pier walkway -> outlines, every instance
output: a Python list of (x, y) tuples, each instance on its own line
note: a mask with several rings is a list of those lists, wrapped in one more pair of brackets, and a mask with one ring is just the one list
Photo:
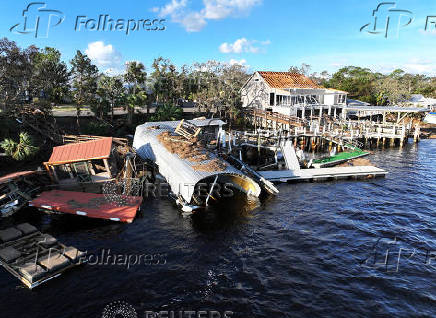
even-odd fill
[(371, 166), (353, 166), (351, 167), (328, 168), (308, 169), (303, 169), (295, 171), (289, 170), (263, 171), (257, 172), (260, 174), (267, 180), (273, 182), (282, 182), (321, 181), (355, 178), (378, 177), (384, 177), (388, 172), (379, 168)]

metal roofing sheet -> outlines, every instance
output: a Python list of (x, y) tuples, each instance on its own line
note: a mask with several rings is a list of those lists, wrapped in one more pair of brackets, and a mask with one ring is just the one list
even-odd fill
[(48, 162), (50, 164), (59, 164), (71, 162), (76, 162), (93, 159), (100, 159), (109, 158), (111, 152), (112, 142), (112, 137), (103, 137), (103, 138), (95, 140), (85, 142), (68, 144), (62, 146), (54, 147), (52, 154)]
[[(226, 124), (227, 123), (218, 118), (213, 118), (211, 119), (187, 120), (185, 121), (197, 126), (198, 127), (217, 126), (221, 126)], [(164, 126), (166, 127), (175, 129), (180, 122), (181, 121), (163, 121), (159, 122), (147, 122), (142, 125), (143, 127), (158, 126)]]
[(12, 173), (0, 177), (0, 184), (2, 184), (10, 181), (23, 176), (27, 176), (36, 173), (36, 171), (22, 171), (18, 172)]
[(92, 218), (99, 218), (131, 223), (135, 217), (137, 211), (142, 202), (142, 197), (128, 197), (130, 204), (126, 205), (116, 205), (106, 199), (105, 195), (101, 194), (79, 192), (67, 191), (54, 190), (41, 193), (39, 197), (30, 202), (31, 206), (37, 207), (49, 210), (78, 215), (85, 216)]
[(429, 110), (430, 109), (421, 107), (419, 108), (406, 107), (392, 106), (350, 106), (352, 105), (343, 108), (346, 110), (361, 111), (379, 111), (384, 112), (382, 111), (391, 112), (404, 112), (409, 113), (428, 112)]

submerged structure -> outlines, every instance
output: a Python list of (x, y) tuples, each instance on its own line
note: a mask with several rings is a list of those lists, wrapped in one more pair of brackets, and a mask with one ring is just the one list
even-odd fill
[(0, 177), (0, 217), (7, 217), (13, 214), (22, 208), (40, 192), (49, 182), (48, 178), (44, 172), (40, 171), (20, 171)]
[(35, 199), (28, 204), (45, 212), (54, 213), (63, 213), (77, 215), (92, 218), (105, 219), (120, 222), (132, 223), (142, 202), (142, 197), (113, 194), (100, 194), (79, 192), (69, 191), (54, 190), (43, 192)]
[(223, 121), (215, 119), (210, 120), (196, 120), (184, 122), (151, 122), (138, 126), (135, 133), (133, 146), (140, 157), (152, 161), (158, 166), (159, 172), (166, 179), (177, 202), (185, 212), (190, 212), (195, 206), (206, 205), (211, 201), (220, 199), (219, 191), (227, 187), (250, 196), (258, 197), (261, 192), (261, 188), (253, 179), (234, 167), (214, 153), (207, 149), (207, 144), (201, 143), (197, 137), (199, 128), (202, 128), (204, 135), (211, 134), (211, 139), (216, 140), (217, 133), (221, 132)]
[(44, 234), (39, 231), (33, 226), (27, 223), (23, 223), (0, 231), (0, 263), (4, 268), (28, 287), (33, 288), (56, 277), (60, 276), (63, 272), (86, 261), (82, 257), (86, 254), (71, 246), (66, 246), (49, 234)]

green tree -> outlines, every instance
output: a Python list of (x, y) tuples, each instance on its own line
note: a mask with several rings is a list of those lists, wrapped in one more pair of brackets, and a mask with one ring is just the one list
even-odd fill
[(146, 96), (145, 89), (144, 85), (146, 80), (147, 74), (145, 71), (145, 68), (143, 64), (139, 62), (134, 61), (127, 63), (126, 72), (124, 75), (124, 79), (128, 86), (128, 90), (129, 90), (127, 99), (128, 101), (127, 112), (127, 118), (128, 124), (132, 124), (135, 107), (143, 105)]
[(19, 141), (18, 143), (13, 140), (8, 138), (4, 140), (0, 143), (0, 146), (5, 150), (6, 154), (16, 160), (24, 160), (29, 158), (33, 156), (40, 148), (33, 146), (33, 142), (30, 136), (25, 132), (21, 132), (19, 135)]
[(54, 48), (47, 47), (42, 51), (36, 53), (33, 62), (32, 80), (33, 92), (36, 97), (41, 97), (49, 102), (58, 102), (62, 101), (63, 97), (67, 95), (69, 88), (69, 73), (66, 64), (60, 60), (61, 56), (60, 52)]
[(172, 104), (164, 104), (158, 106), (153, 117), (153, 121), (172, 121), (179, 120), (182, 118), (183, 114), (183, 109), (179, 106)]
[(383, 75), (379, 73), (373, 73), (370, 69), (353, 66), (347, 66), (337, 71), (327, 83), (327, 87), (331, 87), (342, 90), (347, 91), (350, 97), (354, 98), (373, 104), (377, 103), (377, 93), (375, 89), (375, 82), (383, 77)]
[(288, 71), (292, 73), (295, 73), (307, 76), (311, 75), (309, 73), (311, 69), (311, 65), (304, 63), (302, 63), (300, 67), (295, 66), (291, 66)]
[(79, 119), (82, 107), (86, 104), (91, 104), (95, 98), (97, 89), (98, 69), (96, 66), (91, 63), (91, 61), (87, 55), (78, 50), (75, 56), (71, 61), (72, 69), (72, 75), (73, 85), (72, 83), (74, 100), (76, 105), (76, 109), (77, 127), (80, 133), (80, 124)]
[(29, 92), (32, 91), (31, 85), (32, 69), (32, 61), (39, 50), (34, 46), (29, 46), (28, 48), (24, 49), (19, 48), (14, 41), (10, 41), (6, 38), (2, 38), (0, 41), (0, 106), (6, 111), (12, 112), (19, 111), (18, 107), (26, 102), (30, 99)]
[(99, 78), (98, 84), (98, 88), (97, 92), (99, 96), (103, 99), (108, 101), (110, 106), (111, 114), (111, 121), (113, 121), (114, 113), (114, 108), (118, 102), (122, 100), (124, 96), (124, 88), (122, 78), (118, 76), (112, 76), (114, 77), (104, 75)]
[(410, 95), (408, 92), (408, 88), (406, 84), (398, 77), (398, 73), (395, 73), (380, 79), (375, 83), (375, 90), (378, 95), (378, 101), (382, 106), (387, 104), (392, 105), (396, 105), (399, 103), (409, 99)]

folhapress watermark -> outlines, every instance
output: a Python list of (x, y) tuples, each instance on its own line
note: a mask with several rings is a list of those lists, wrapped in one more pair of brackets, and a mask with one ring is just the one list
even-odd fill
[[(74, 31), (81, 32), (121, 32), (127, 35), (141, 31), (162, 31), (166, 30), (165, 19), (152, 17), (142, 18), (130, 18), (120, 17), (114, 18), (109, 14), (101, 14), (96, 17), (90, 17), (85, 14), (75, 16), (74, 23), (71, 27)], [(22, 12), (23, 21), (10, 27), (10, 32), (17, 34), (30, 34), (37, 38), (47, 38), (51, 29), (59, 25), (65, 21), (66, 17), (62, 11), (49, 8), (45, 2), (30, 2)]]
[[(406, 27), (412, 24), (415, 19), (415, 15), (412, 11), (398, 8), (396, 2), (381, 2), (372, 12), (372, 21), (364, 25), (360, 28), (360, 32), (365, 32), (372, 35), (378, 36), (382, 36), (386, 38), (393, 37), (399, 37), (400, 31)], [(423, 31), (426, 32), (436, 32), (436, 15), (428, 15), (426, 18), (426, 22)]]
[(135, 19), (113, 18), (108, 14), (102, 14), (97, 18), (90, 18), (84, 15), (78, 16), (76, 18), (74, 31), (117, 31), (124, 32), (127, 36), (132, 32), (144, 30), (147, 31), (162, 31), (166, 29), (165, 23), (166, 19)]
[(113, 252), (109, 249), (103, 249), (97, 253), (92, 253), (84, 252), (82, 256), (81, 254), (80, 261), (92, 266), (121, 266), (129, 269), (135, 266), (154, 266), (163, 265), (167, 264), (167, 253), (140, 253), (142, 254), (134, 253), (122, 254)]
[(428, 268), (436, 269), (436, 250), (420, 249), (416, 248), (405, 242), (402, 242), (395, 237), (393, 239), (389, 239), (381, 238), (376, 241), (369, 256), (361, 261), (361, 265), (366, 268), (377, 269), (383, 270), (387, 273), (398, 273), (401, 266), (406, 264), (416, 266), (420, 266), (424, 265)]
[(360, 32), (365, 31), (370, 34), (377, 35), (382, 35), (386, 38), (388, 38), (390, 34), (399, 35), (400, 29), (405, 27), (411, 24), (414, 19), (413, 13), (409, 10), (397, 9), (395, 2), (381, 2), (377, 7), (372, 13), (373, 18), (372, 22), (368, 23), (361, 27)]

